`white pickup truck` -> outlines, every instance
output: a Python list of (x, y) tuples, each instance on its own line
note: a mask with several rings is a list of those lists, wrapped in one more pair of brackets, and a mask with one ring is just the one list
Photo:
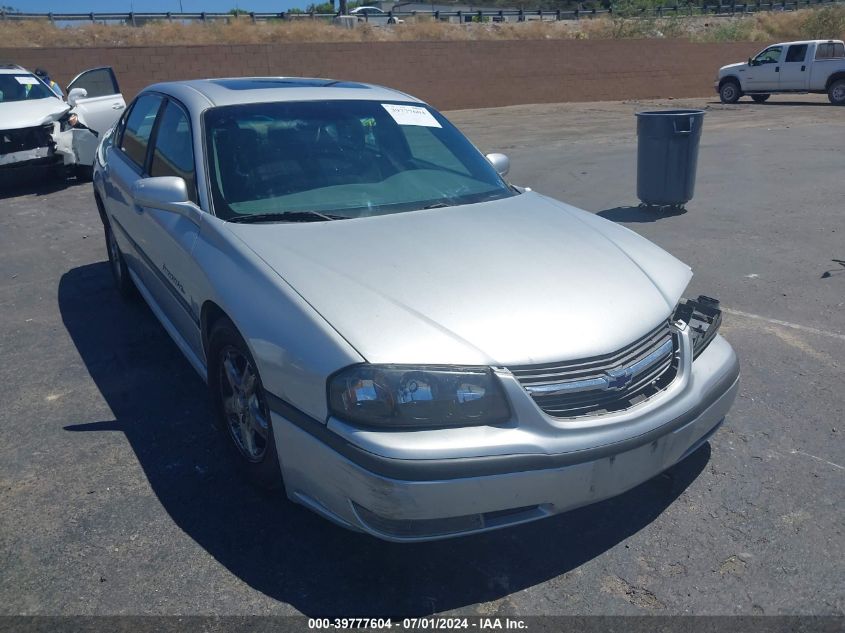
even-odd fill
[(772, 93), (826, 93), (833, 105), (845, 105), (845, 44), (838, 40), (811, 40), (776, 44), (768, 47), (746, 62), (731, 64), (720, 68), (715, 86), (723, 103), (735, 103), (744, 95), (749, 95), (756, 103), (764, 103)]

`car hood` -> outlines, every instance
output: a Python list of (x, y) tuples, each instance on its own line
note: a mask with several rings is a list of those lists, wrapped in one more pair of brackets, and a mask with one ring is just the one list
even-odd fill
[(8, 130), (42, 125), (56, 120), (63, 114), (70, 109), (70, 106), (60, 99), (53, 97), (28, 101), (14, 101), (0, 104), (0, 128)]
[(230, 224), (226, 225), (305, 299), (369, 362), (388, 363), (515, 365), (581, 358), (614, 351), (637, 339), (669, 317), (692, 275), (688, 266), (626, 228), (535, 193), (531, 192), (497, 201), (366, 218), (316, 223)]
[(732, 70), (741, 68), (747, 66), (747, 62), (738, 62), (740, 63), (735, 63), (724, 66), (720, 68), (720, 73), (725, 73)]

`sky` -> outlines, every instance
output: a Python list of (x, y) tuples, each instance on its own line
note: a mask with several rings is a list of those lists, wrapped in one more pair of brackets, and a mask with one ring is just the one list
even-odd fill
[[(69, 4), (66, 0), (0, 0), (0, 4), (13, 7), (23, 12), (43, 13), (52, 12), (56, 13), (121, 12), (135, 11), (140, 12), (180, 12), (180, 0), (77, 0)], [(281, 12), (296, 6), (302, 8), (313, 0), (181, 0), (181, 4), (185, 12), (224, 12), (237, 6), (248, 11), (263, 12)]]

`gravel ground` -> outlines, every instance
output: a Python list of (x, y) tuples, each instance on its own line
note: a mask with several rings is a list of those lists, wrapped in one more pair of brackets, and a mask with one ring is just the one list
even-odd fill
[[(727, 312), (723, 331), (742, 357), (742, 390), (726, 425), (707, 445), (678, 466), (618, 498), (524, 527), (444, 542), (407, 546), (384, 543), (340, 529), (279, 497), (257, 493), (231, 473), (222, 439), (211, 428), (204, 386), (143, 304), (121, 302), (111, 288), (100, 224), (88, 183), (34, 184), (0, 195), (0, 385), (0, 614), (278, 614), (396, 616), (441, 612), (476, 614), (843, 614), (845, 431), (845, 266), (845, 227), (842, 152), (845, 112), (813, 97), (724, 107), (706, 100), (526, 106), (450, 113), (484, 151), (505, 150), (513, 160), (512, 180), (627, 225), (692, 265), (696, 274), (689, 293), (720, 297)], [(635, 109), (688, 106), (707, 107), (696, 196), (684, 214), (660, 216), (635, 208)]]

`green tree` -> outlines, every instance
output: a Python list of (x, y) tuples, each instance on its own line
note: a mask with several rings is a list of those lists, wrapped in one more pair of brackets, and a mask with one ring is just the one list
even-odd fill
[(306, 7), (306, 13), (315, 13), (319, 14), (326, 13), (334, 13), (335, 11), (333, 2), (322, 2), (324, 3), (316, 4), (312, 3)]

